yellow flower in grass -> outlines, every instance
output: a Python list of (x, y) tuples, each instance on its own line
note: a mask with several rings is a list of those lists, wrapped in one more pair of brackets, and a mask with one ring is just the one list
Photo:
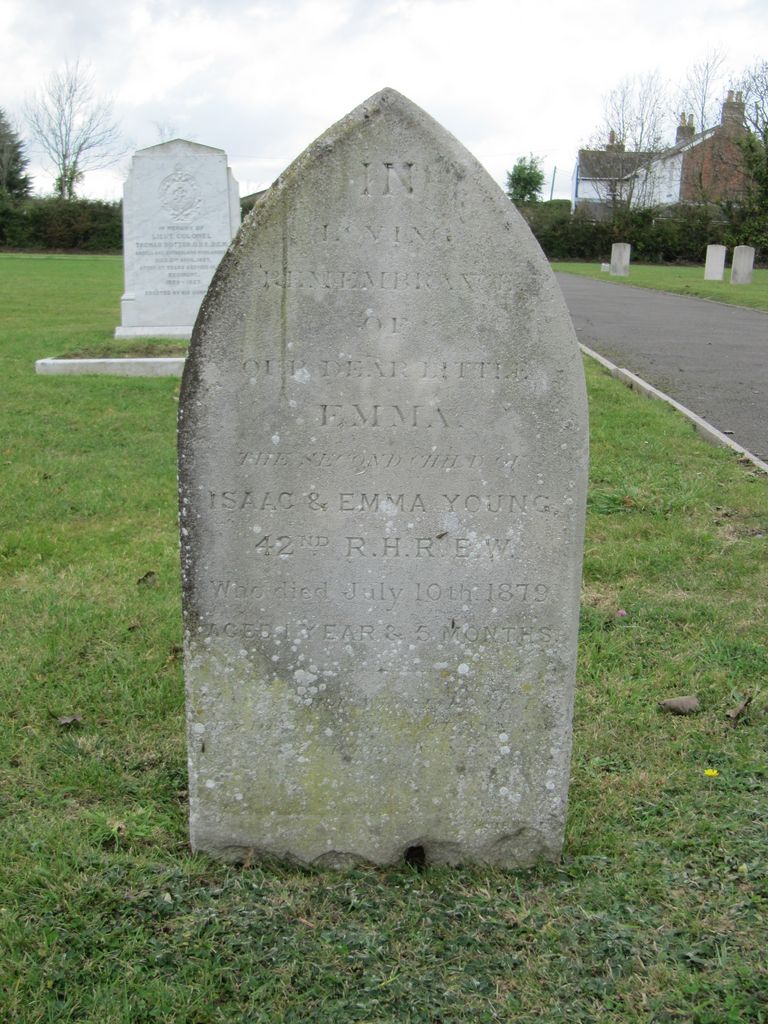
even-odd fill
[(719, 773), (718, 769), (714, 768), (707, 768), (704, 772), (705, 776), (710, 777), (718, 777)]

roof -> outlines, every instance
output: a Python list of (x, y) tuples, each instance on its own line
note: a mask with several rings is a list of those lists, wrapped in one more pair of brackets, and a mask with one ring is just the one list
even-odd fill
[(605, 180), (622, 178), (632, 173), (655, 156), (653, 152), (616, 150), (616, 149), (605, 150), (580, 149), (578, 154), (579, 174), (580, 178)]
[(714, 134), (720, 126), (715, 126), (697, 133), (692, 137), (660, 151), (635, 151), (619, 149), (580, 149), (578, 154), (579, 178), (603, 180), (619, 179), (634, 173), (643, 166), (661, 160), (666, 160), (680, 153), (694, 148)]
[(715, 126), (695, 134), (692, 138), (686, 139), (652, 156), (653, 161), (661, 160), (665, 160), (678, 154), (694, 148), (713, 135), (714, 135), (720, 126)]

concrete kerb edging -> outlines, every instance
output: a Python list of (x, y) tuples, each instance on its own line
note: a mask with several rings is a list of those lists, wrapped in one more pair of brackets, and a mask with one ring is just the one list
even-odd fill
[(598, 353), (580, 343), (580, 348), (583, 353), (603, 366), (610, 374), (633, 390), (637, 391), (649, 398), (663, 401), (671, 406), (691, 422), (701, 437), (711, 444), (730, 448), (739, 455), (741, 459), (748, 461), (768, 475), (768, 464), (735, 442), (725, 434), (718, 430), (697, 414), (627, 369), (620, 368)]
[(59, 375), (91, 375), (95, 374), (137, 377), (178, 377), (182, 375), (185, 357), (129, 357), (125, 358), (98, 358), (66, 359), (48, 358), (36, 360), (35, 369), (36, 374)]

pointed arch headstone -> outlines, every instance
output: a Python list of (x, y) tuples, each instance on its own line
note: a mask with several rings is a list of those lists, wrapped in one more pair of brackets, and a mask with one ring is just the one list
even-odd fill
[(233, 861), (264, 853), (327, 866), (358, 859), (387, 865), (415, 855), (431, 862), (484, 862), (517, 867), (560, 855), (567, 798), (587, 460), (587, 420), (581, 360), (570, 319), (549, 266), (518, 212), (471, 155), (422, 110), (389, 88), (365, 101), (306, 150), (257, 204), (215, 276), (195, 327), (179, 403), (179, 465), (192, 846)]

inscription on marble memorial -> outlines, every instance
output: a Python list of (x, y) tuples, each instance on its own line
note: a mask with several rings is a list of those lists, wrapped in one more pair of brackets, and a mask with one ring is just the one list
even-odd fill
[(144, 291), (145, 296), (172, 295), (198, 295), (201, 300), (207, 290), (211, 277), (229, 242), (226, 237), (215, 238), (203, 224), (187, 226), (175, 223), (171, 225), (160, 225), (147, 241), (136, 241), (134, 249), (138, 273), (152, 276), (153, 285)]

